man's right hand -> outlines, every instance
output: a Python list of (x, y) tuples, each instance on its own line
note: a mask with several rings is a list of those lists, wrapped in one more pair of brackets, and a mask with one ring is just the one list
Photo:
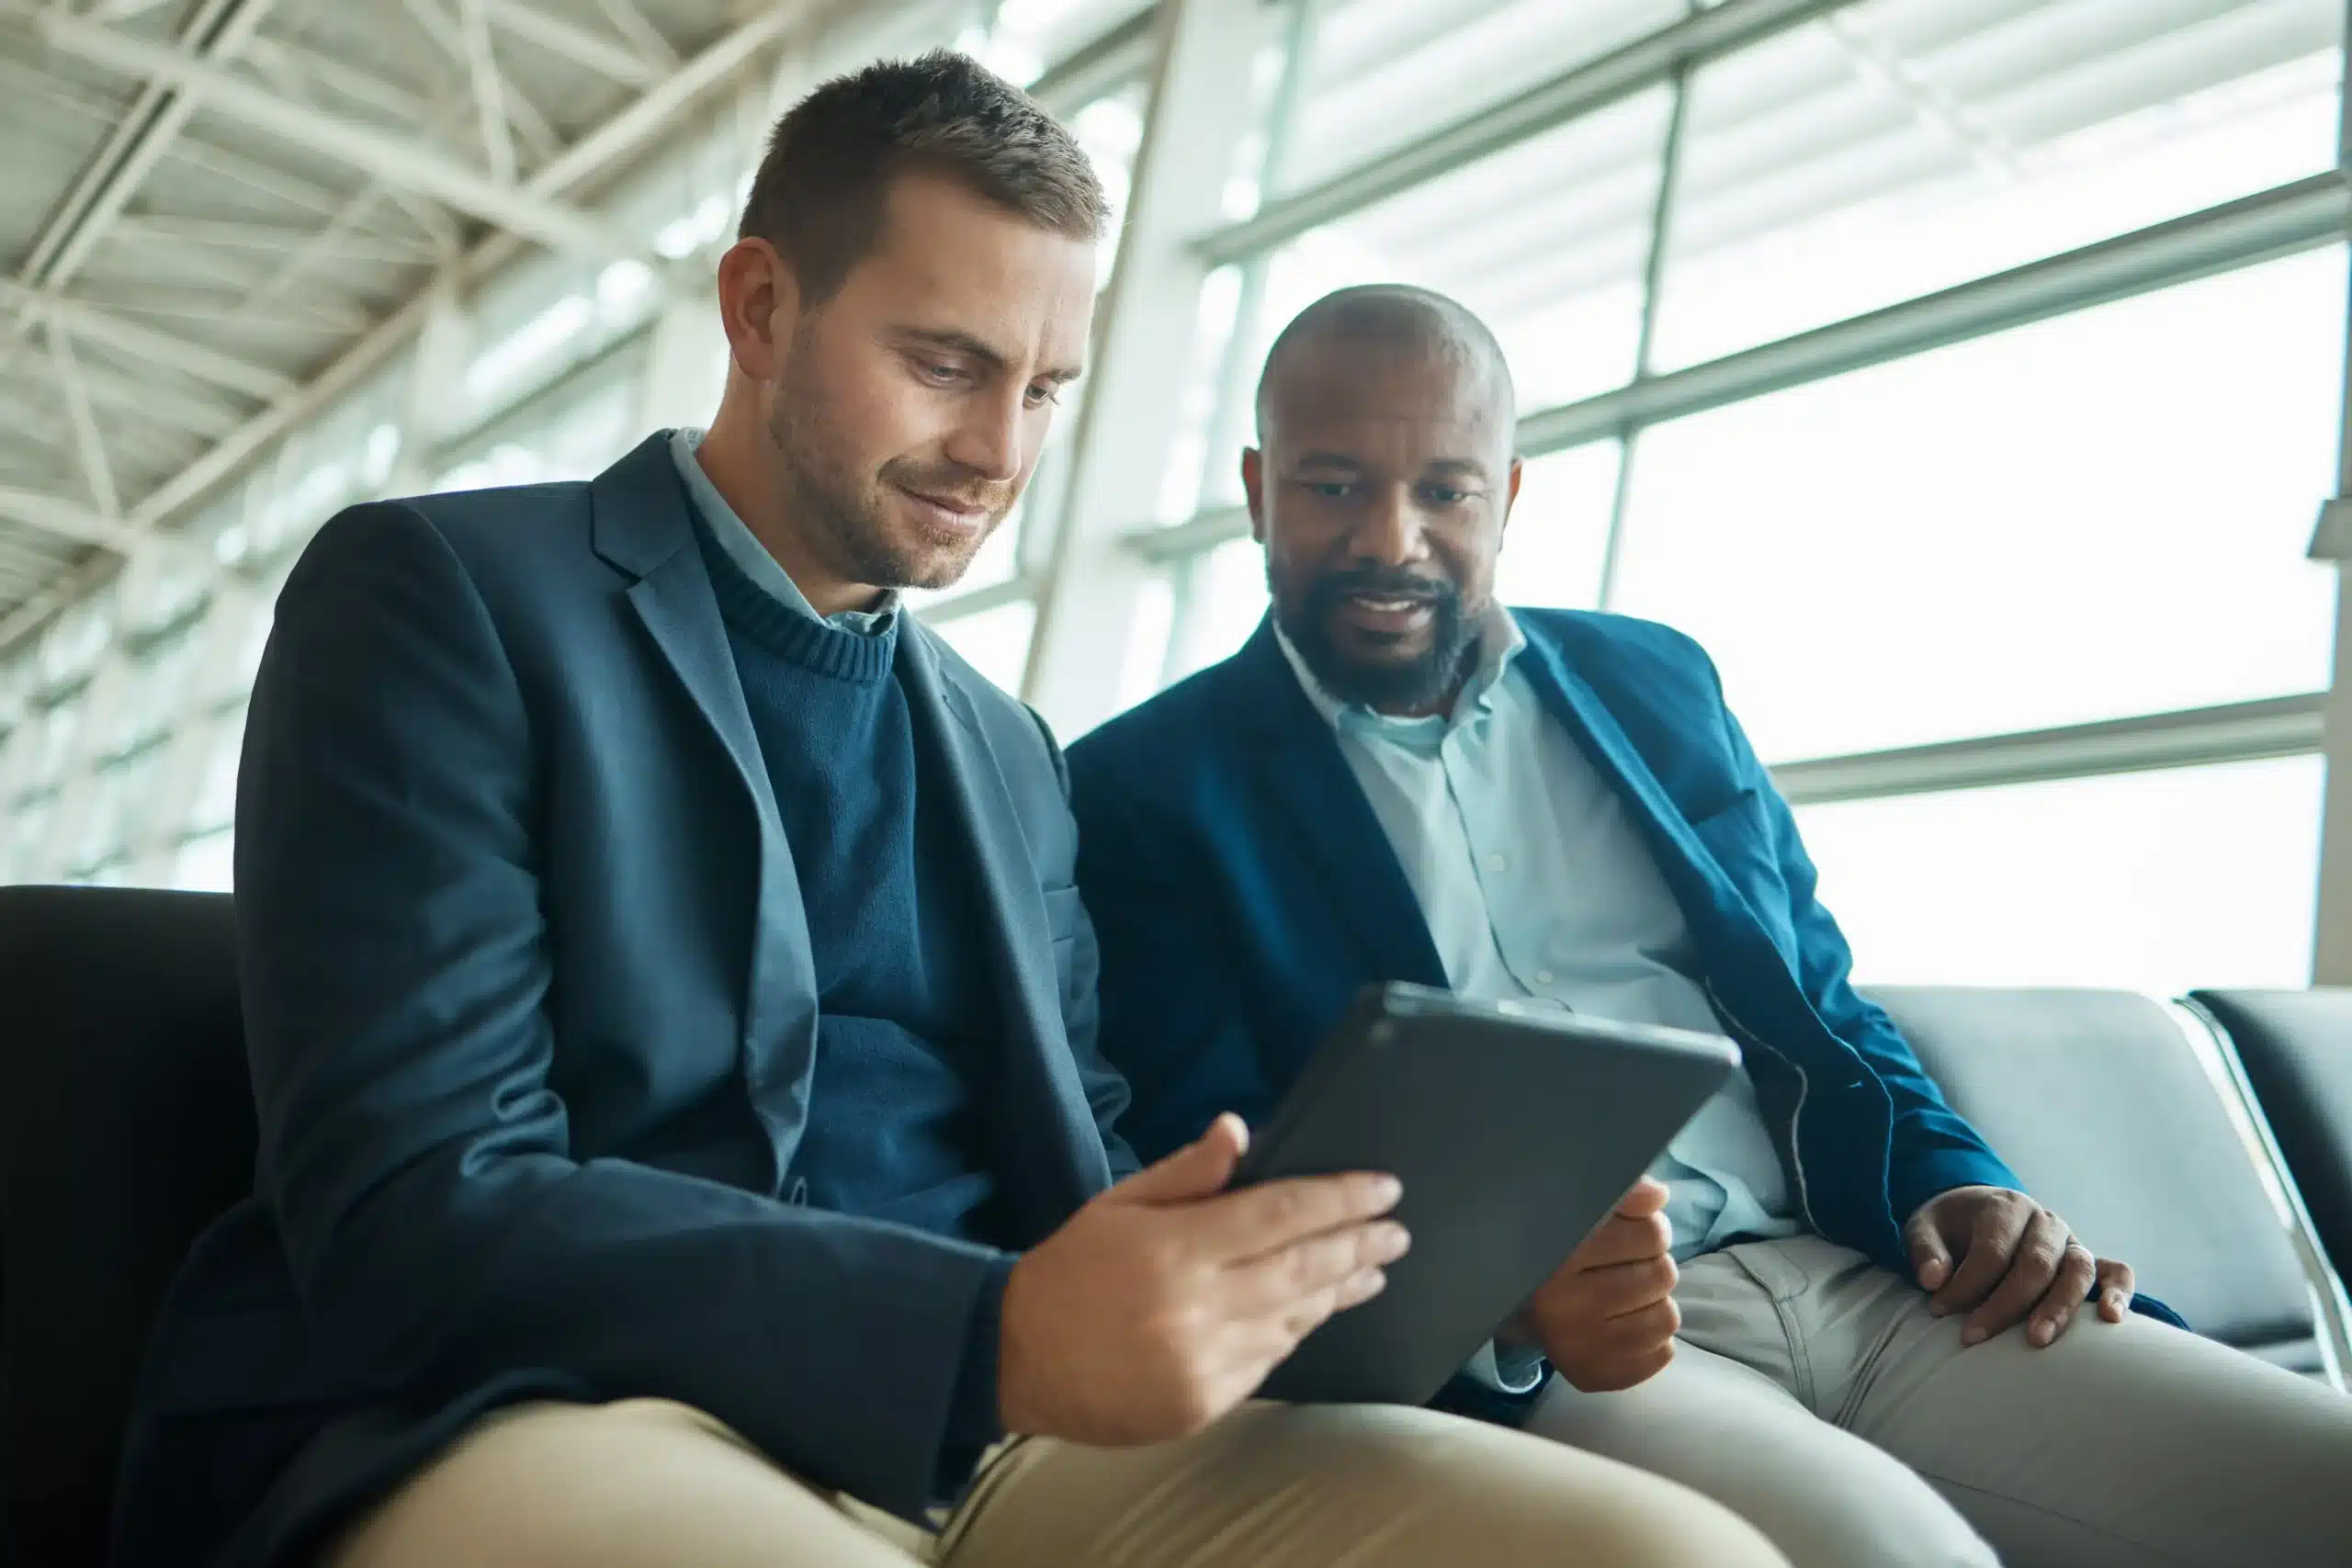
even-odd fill
[(1271, 1182), (1238, 1191), (1224, 1190), (1250, 1137), (1239, 1118), (1225, 1114), (1196, 1142), (1100, 1194), (1013, 1267), (1002, 1300), (999, 1388), (1000, 1416), (1009, 1433), (1047, 1435), (1100, 1447), (1169, 1441), (1203, 1428), (1248, 1397), (1304, 1337), (1330, 1315), (1371, 1299), (1385, 1285), (1384, 1267), (1404, 1254), (1409, 1238), (1387, 1214), (1400, 1195), (1394, 1178), (1368, 1173)]
[(1645, 1175), (1626, 1194), (1507, 1327), (1507, 1335), (1537, 1342), (1570, 1385), (1584, 1393), (1613, 1392), (1637, 1386), (1670, 1363), (1681, 1318), (1671, 1295), (1679, 1276), (1671, 1254), (1671, 1229), (1664, 1211), (1669, 1190)]

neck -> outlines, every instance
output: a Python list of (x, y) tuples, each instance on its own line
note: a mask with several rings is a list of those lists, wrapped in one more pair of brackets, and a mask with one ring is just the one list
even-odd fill
[(853, 581), (828, 563), (817, 546), (806, 518), (793, 514), (782, 462), (754, 410), (731, 396), (726, 400), (695, 451), (696, 460), (716, 489), (821, 617), (875, 608), (885, 591), (874, 585)]

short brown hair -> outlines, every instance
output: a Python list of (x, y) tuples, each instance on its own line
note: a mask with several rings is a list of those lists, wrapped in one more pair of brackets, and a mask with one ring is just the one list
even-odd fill
[(828, 299), (876, 243), (890, 180), (911, 168), (943, 173), (1010, 212), (1045, 229), (1090, 242), (1099, 238), (1109, 215), (1102, 186), (1089, 160), (1067, 129), (1017, 88), (962, 53), (942, 49), (910, 61), (881, 62), (823, 84), (786, 112), (776, 124), (748, 197), (738, 237), (761, 237), (778, 247), (811, 302)]

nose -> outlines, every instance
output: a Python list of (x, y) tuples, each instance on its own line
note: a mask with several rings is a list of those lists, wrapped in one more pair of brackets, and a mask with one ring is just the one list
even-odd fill
[(965, 400), (963, 416), (950, 434), (945, 454), (956, 464), (978, 477), (992, 482), (1008, 483), (1019, 477), (1025, 458), (1026, 412), (1022, 388), (1013, 388), (1007, 394), (968, 398)]
[(1349, 544), (1355, 559), (1389, 568), (1402, 568), (1427, 558), (1428, 553), (1423, 520), (1408, 486), (1385, 486), (1360, 516)]

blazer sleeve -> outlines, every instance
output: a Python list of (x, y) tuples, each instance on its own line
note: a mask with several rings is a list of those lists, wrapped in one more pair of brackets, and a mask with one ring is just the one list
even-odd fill
[(1191, 874), (1177, 836), (1148, 821), (1111, 757), (1083, 741), (1073, 765), (1073, 802), (1080, 826), (1079, 881), (1100, 948), (1102, 1036), (1105, 1054), (1124, 1075), (1135, 1099), (1124, 1126), (1136, 1152), (1144, 1161), (1158, 1160), (1198, 1136), (1220, 1111), (1232, 1111), (1255, 1126), (1270, 1115), (1275, 1101), (1252, 1038), (1239, 977), (1228, 955), (1228, 933)]
[(1888, 1170), (1889, 1210), (1898, 1227), (1929, 1198), (1954, 1187), (1980, 1184), (2020, 1190), (2021, 1182), (1968, 1122), (1952, 1110), (1889, 1017), (1855, 989), (1850, 981), (1851, 952), (1839, 926), (1817, 897), (1817, 873), (1802, 841), (1792, 812), (1724, 702), (1718, 675), (1715, 691), (1735, 772), (1762, 805), (1781, 876), (1786, 886), (1797, 953), (1797, 979), (1809, 1002), (1826, 1026), (1869, 1065), (1891, 1099), (1893, 1116)]
[(298, 1289), (333, 1365), (365, 1385), (445, 1400), (527, 1373), (580, 1397), (666, 1396), (708, 1411), (795, 1472), (910, 1517), (932, 1500), (969, 1328), (1001, 1268), (1001, 1255), (902, 1227), (786, 1205), (753, 1193), (620, 1160), (575, 1158), (552, 1068), (549, 970), (531, 719), (496, 626), (448, 541), (413, 508), (377, 503), (343, 513), (322, 532), (286, 586), (252, 701), (238, 804), (235, 875), (246, 1032), (260, 1124), (259, 1189), (274, 1209)]
[[(1114, 1124), (1131, 1105), (1130, 1087), (1101, 1050), (1101, 952), (1099, 939), (1081, 891), (1061, 997), (1065, 1033), (1104, 1147), (1114, 1181), (1136, 1172), (1141, 1165), (1136, 1153)], [(1066, 802), (1071, 795), (1071, 773), (1065, 756), (1042, 716), (1031, 711), (1052, 761)]]

